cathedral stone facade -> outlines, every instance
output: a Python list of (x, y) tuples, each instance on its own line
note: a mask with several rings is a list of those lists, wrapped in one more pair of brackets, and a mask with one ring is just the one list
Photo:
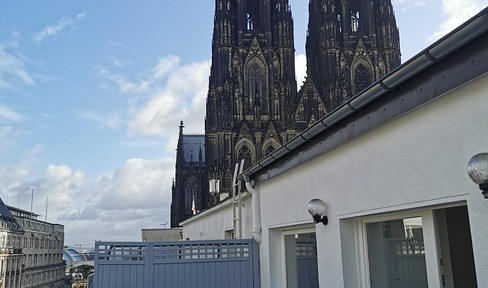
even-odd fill
[(346, 100), (364, 89), (400, 64), (399, 34), (390, 0), (310, 0), (308, 34), (306, 42), (307, 64), (307, 78), (298, 92), (295, 74), (295, 58), (293, 18), (288, 0), (216, 0), (212, 49), (212, 63), (207, 101), (204, 139), (200, 153), (204, 161), (197, 162), (200, 166), (192, 168), (199, 175), (196, 188), (190, 188), (187, 176), (190, 165), (178, 165), (184, 149), (180, 147), (180, 142), (191, 135), (184, 135), (180, 126), (176, 170), (176, 181), (173, 185), (173, 198), (171, 218), (172, 227), (191, 216), (191, 205), (204, 209), (217, 204), (224, 194), (231, 192), (234, 165), (244, 159), (246, 168), (268, 155), (280, 146), (290, 140), (299, 132), (340, 105)]

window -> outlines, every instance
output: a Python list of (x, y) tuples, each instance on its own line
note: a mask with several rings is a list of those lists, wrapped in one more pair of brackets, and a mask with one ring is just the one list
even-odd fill
[(284, 236), (285, 240), (286, 276), (287, 287), (308, 288), (312, 288), (319, 287), (318, 280), (317, 253), (316, 236), (314, 232), (306, 233), (286, 235)]
[(360, 92), (366, 88), (371, 84), (371, 82), (368, 69), (362, 64), (359, 64), (356, 68), (355, 73), (354, 71), (355, 90), (355, 94), (359, 93)]
[(314, 226), (307, 225), (303, 226), (284, 227), (275, 229), (270, 229), (269, 239), (270, 243), (270, 263), (271, 261), (270, 272), (274, 283), (279, 284), (275, 287), (298, 288), (318, 288), (317, 240)]
[(244, 159), (244, 169), (247, 169), (252, 164), (251, 161), (252, 161), (251, 152), (247, 146), (245, 145), (239, 149), (238, 157), (239, 163), (241, 159)]
[(370, 271), (371, 287), (416, 287), (420, 288), (424, 287), (428, 287), (425, 257), (425, 250), (421, 217), (415, 217), (366, 224), (367, 231), (369, 262)]
[(341, 34), (342, 32), (342, 24), (341, 15), (339, 15), (341, 14), (337, 15), (337, 20), (339, 31)]
[(269, 145), (265, 150), (265, 156), (267, 156), (271, 154), (276, 150), (274, 146), (273, 145)]
[(262, 112), (266, 111), (262, 102), (263, 98), (263, 94), (265, 90), (264, 84), (265, 78), (264, 72), (262, 66), (256, 61), (248, 66), (249, 88), (249, 113), (252, 113), (254, 110), (254, 106), (261, 107)]
[(359, 12), (352, 12), (351, 15), (351, 28), (352, 32), (358, 32), (359, 30)]
[(247, 17), (247, 30), (250, 31), (254, 30), (254, 22), (250, 14), (248, 12)]
[[(360, 262), (358, 279), (361, 287), (385, 288), (408, 287), (477, 287), (472, 244), (468, 215), (466, 205), (461, 205), (454, 207), (441, 207), (431, 210), (366, 217), (356, 220), (342, 220), (343, 235), (356, 235), (355, 248), (346, 238), (342, 238), (342, 248), (353, 253), (343, 257), (344, 267), (355, 267)], [(351, 270), (345, 270), (343, 274), (356, 273), (355, 268)], [(351, 278), (344, 278), (345, 282), (355, 283)], [(353, 254), (357, 257), (349, 257)]]
[(196, 206), (197, 197), (196, 193), (197, 189), (197, 184), (196, 177), (192, 175), (185, 181), (185, 212), (188, 214), (192, 214), (192, 206), (194, 202)]

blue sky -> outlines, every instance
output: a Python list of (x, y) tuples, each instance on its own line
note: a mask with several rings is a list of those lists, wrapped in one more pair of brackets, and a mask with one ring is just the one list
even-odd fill
[[(159, 227), (168, 221), (177, 134), (180, 119), (185, 121), (185, 132), (202, 134), (210, 61), (214, 0), (148, 0), (60, 1), (5, 0), (0, 2), (0, 197), (10, 205), (29, 210), (32, 188), (34, 192), (34, 211), (45, 219), (46, 199), (49, 199), (47, 221), (65, 224), (66, 244), (89, 244), (96, 240), (140, 240), (141, 228)], [(405, 61), (488, 5), (488, 0), (392, 0), (401, 36), (402, 57)], [(308, 9), (307, 0), (290, 0), (294, 17), (298, 84), (305, 72), (304, 46)]]

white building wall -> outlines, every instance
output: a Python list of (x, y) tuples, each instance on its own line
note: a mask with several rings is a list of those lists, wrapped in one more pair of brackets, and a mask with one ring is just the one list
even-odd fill
[[(478, 283), (488, 283), (488, 225), (486, 221), (488, 213), (488, 200), (484, 199), (478, 187), (467, 177), (466, 168), (468, 160), (475, 154), (488, 151), (488, 75), (484, 76), (406, 114), (329, 152), (256, 186), (261, 203), (262, 244), (260, 245), (261, 287), (285, 287), (282, 244), (284, 231), (292, 229), (315, 227), (307, 210), (307, 203), (314, 198), (320, 198), (327, 203), (329, 225), (316, 225), (319, 279), (321, 287), (363, 287), (368, 275), (361, 267), (365, 266), (357, 241), (362, 229), (358, 229), (358, 218), (410, 212), (424, 215), (428, 225), (434, 224), (429, 214), (433, 207), (463, 202), (467, 203)], [(193, 240), (225, 239), (225, 230), (232, 228), (232, 206), (227, 203), (213, 208), (183, 223), (184, 237)], [(244, 218), (245, 226), (243, 238), (252, 238), (250, 200), (246, 200)], [(435, 263), (427, 263), (429, 272)]]
[[(233, 216), (232, 199), (228, 199), (219, 205), (201, 213), (183, 222), (183, 240), (221, 240), (226, 239), (226, 232), (230, 232), (233, 228)], [(242, 197), (242, 234), (241, 239), (248, 239), (252, 238), (252, 226), (251, 203), (251, 199), (249, 193), (245, 192)]]
[[(357, 267), (354, 242), (351, 238), (356, 237), (353, 219), (364, 216), (385, 213), (390, 213), (462, 201), (466, 201), (468, 206), (478, 283), (488, 283), (488, 226), (486, 219), (488, 212), (488, 200), (484, 200), (480, 190), (467, 176), (466, 167), (468, 160), (475, 154), (488, 151), (488, 96), (488, 75), (477, 80), (390, 122), (383, 126), (315, 159), (261, 184), (257, 188), (261, 196), (263, 239), (261, 254), (262, 287), (281, 287), (273, 278), (275, 263), (280, 263), (276, 242), (269, 234), (274, 229), (311, 222), (306, 206), (310, 199), (319, 198), (327, 202), (329, 222), (328, 226), (316, 225), (320, 284), (325, 287), (358, 287), (360, 272)], [(347, 261), (343, 262), (343, 254)]]

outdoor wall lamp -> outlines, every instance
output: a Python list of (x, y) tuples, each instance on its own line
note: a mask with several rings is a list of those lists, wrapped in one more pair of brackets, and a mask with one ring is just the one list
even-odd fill
[(468, 174), (472, 180), (476, 183), (483, 192), (482, 193), (485, 199), (488, 199), (488, 153), (480, 153), (473, 156), (469, 161), (467, 166), (467, 170)]
[(312, 199), (308, 204), (308, 211), (311, 215), (313, 218), (315, 223), (319, 223), (320, 222), (327, 226), (328, 223), (328, 218), (329, 217), (325, 216), (326, 210), (326, 205), (323, 200), (317, 199)]

